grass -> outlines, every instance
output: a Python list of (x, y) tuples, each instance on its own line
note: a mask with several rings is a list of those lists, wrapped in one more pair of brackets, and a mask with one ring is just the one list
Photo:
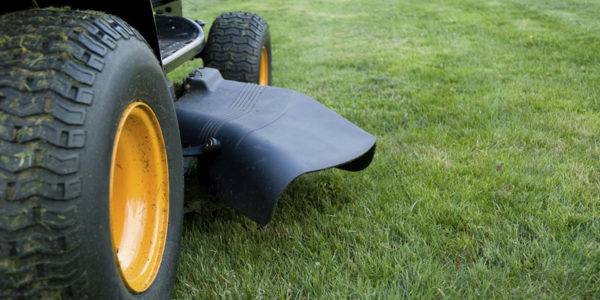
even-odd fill
[[(274, 84), (308, 94), (378, 137), (378, 150), (372, 166), (359, 174), (333, 170), (302, 176), (289, 187), (280, 200), (273, 221), (264, 228), (230, 210), (203, 209), (186, 217), (182, 250), (174, 298), (294, 299), (307, 298), (600, 298), (600, 28), (600, 2), (591, 0), (405, 1), (330, 0), (266, 1), (184, 1), (185, 16), (211, 22), (221, 11), (250, 10), (266, 17), (272, 36)], [(170, 76), (179, 79), (202, 62), (194, 61)]]

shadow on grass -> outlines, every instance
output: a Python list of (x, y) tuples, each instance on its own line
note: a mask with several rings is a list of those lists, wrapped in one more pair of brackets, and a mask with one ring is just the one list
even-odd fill
[(184, 228), (191, 228), (196, 231), (205, 232), (213, 232), (223, 227), (234, 224), (251, 230), (260, 229), (271, 226), (284, 226), (294, 223), (307, 224), (313, 221), (315, 215), (332, 214), (350, 200), (345, 194), (342, 180), (331, 171), (322, 171), (317, 173), (305, 174), (294, 180), (284, 191), (279, 198), (272, 221), (265, 226), (258, 225), (218, 200), (209, 190), (205, 181), (196, 178), (186, 181), (185, 192), (185, 209)]

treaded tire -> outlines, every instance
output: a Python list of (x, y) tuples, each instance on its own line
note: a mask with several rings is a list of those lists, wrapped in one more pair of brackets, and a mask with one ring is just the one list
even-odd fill
[(271, 69), (271, 49), (269, 29), (265, 20), (259, 15), (247, 12), (226, 12), (217, 17), (211, 26), (208, 38), (207, 43), (201, 55), (204, 62), (204, 66), (219, 69), (224, 79), (260, 84), (261, 61), (263, 45), (266, 49), (268, 68), (268, 85), (270, 85), (272, 80)]
[[(118, 18), (97, 12), (54, 10), (31, 10), (0, 15), (0, 298), (121, 299), (169, 299), (175, 280), (181, 234), (183, 207), (183, 167), (179, 133), (172, 97), (162, 70), (151, 50), (137, 31)], [(142, 101), (154, 111), (163, 134), (168, 162), (169, 190), (169, 218), (166, 241), (161, 263), (152, 285), (141, 293), (132, 293), (120, 277), (111, 242), (109, 207), (109, 181), (114, 138), (124, 109), (133, 101)]]

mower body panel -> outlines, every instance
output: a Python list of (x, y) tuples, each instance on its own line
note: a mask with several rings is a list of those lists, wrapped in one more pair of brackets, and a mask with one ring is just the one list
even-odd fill
[(354, 171), (366, 168), (373, 158), (375, 146), (374, 137), (308, 96), (286, 89), (225, 80), (216, 69), (204, 68), (193, 71), (184, 84), (189, 90), (175, 103), (183, 146), (195, 147), (216, 141), (220, 142), (220, 150), (202, 154), (210, 157), (207, 167), (210, 187), (217, 197), (244, 215), (263, 225), (270, 221), (278, 198), (287, 185), (302, 174), (334, 167)]

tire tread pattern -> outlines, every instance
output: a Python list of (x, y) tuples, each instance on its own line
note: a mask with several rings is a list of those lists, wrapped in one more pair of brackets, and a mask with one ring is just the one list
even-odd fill
[(0, 15), (0, 299), (50, 298), (83, 299), (88, 296), (79, 293), (86, 285), (86, 277), (79, 260), (80, 242), (78, 234), (82, 220), (78, 220), (77, 203), (83, 189), (79, 172), (79, 151), (85, 146), (87, 133), (83, 128), (90, 105), (95, 101), (92, 87), (98, 73), (103, 70), (106, 55), (117, 46), (117, 40), (134, 38), (145, 42), (139, 33), (120, 19), (98, 12), (55, 9), (37, 9)]
[(222, 14), (216, 18), (211, 27), (207, 43), (201, 55), (205, 66), (215, 68), (219, 70), (224, 78), (231, 80), (254, 83), (258, 83), (258, 76), (259, 72), (262, 47), (262, 39), (264, 34), (268, 34), (268, 26), (265, 20), (259, 15), (247, 12), (228, 12)]

